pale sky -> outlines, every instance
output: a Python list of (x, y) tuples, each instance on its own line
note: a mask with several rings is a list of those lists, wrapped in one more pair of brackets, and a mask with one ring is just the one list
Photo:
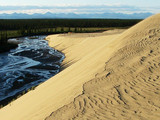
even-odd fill
[(140, 6), (145, 6), (143, 7), (148, 6), (146, 7), (153, 6), (151, 7), (156, 6), (160, 6), (160, 0), (0, 0), (0, 5), (36, 5), (40, 6), (47, 5), (51, 6), (52, 5), (98, 5), (96, 4), (103, 5), (105, 4), (110, 5), (117, 5), (121, 4), (123, 5)]
[[(138, 13), (143, 12), (160, 13), (160, 0), (0, 0), (0, 13), (11, 13), (15, 12), (20, 13), (30, 13), (28, 14), (39, 13), (51, 12), (58, 13), (92, 13), (93, 11), (98, 13), (105, 12), (109, 12), (128, 13)], [(6, 6), (10, 6), (11, 7), (6, 7)]]

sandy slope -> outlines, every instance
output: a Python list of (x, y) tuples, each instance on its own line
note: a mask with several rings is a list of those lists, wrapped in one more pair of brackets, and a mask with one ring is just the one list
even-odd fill
[[(48, 116), (54, 111), (66, 104), (68, 104), (74, 100), (74, 98), (81, 94), (82, 94), (82, 87), (85, 82), (95, 77), (95, 73), (105, 65), (105, 60), (109, 58), (109, 56), (113, 53), (116, 48), (115, 42), (116, 44), (115, 38), (117, 38), (123, 30), (117, 30), (113, 31), (109, 31), (104, 33), (86, 34), (56, 35), (50, 36), (46, 39), (49, 39), (50, 45), (60, 50), (65, 49), (62, 51), (66, 54), (66, 58), (63, 62), (65, 66), (72, 65), (67, 68), (49, 80), (39, 86), (34, 90), (21, 97), (9, 105), (0, 110), (0, 119), (5, 120), (43, 120)], [(104, 53), (102, 51), (105, 49)]]
[(86, 34), (54, 35), (47, 38), (50, 42), (50, 45), (65, 53), (66, 57), (63, 63), (67, 68), (49, 80), (39, 86), (33, 91), (23, 96), (11, 104), (0, 110), (0, 118), (3, 120), (42, 120), (46, 118), (46, 120), (65, 120), (69, 119), (86, 120), (100, 119), (107, 120), (137, 120), (135, 119), (144, 120), (159, 120), (160, 116), (160, 39), (160, 14), (158, 14), (149, 18), (120, 34), (117, 33), (122, 31), (107, 32), (100, 34)]
[[(100, 62), (103, 59), (105, 59), (105, 64), (102, 71), (100, 71), (96, 74), (95, 78), (87, 82), (83, 86), (83, 90), (82, 94), (75, 98), (70, 104), (66, 105), (59, 109), (53, 112), (46, 120), (64, 120), (68, 119), (87, 120), (97, 119), (110, 120), (137, 120), (135, 119), (144, 120), (160, 120), (160, 21), (160, 13), (147, 19), (121, 34), (119, 37), (114, 40), (114, 46), (112, 50), (107, 52), (108, 46), (106, 46), (100, 50), (103, 55), (98, 57)], [(92, 69), (96, 69), (96, 66), (93, 66)], [(98, 52), (95, 57), (99, 55)]]
[[(95, 52), (93, 51), (98, 51), (103, 47), (104, 47), (114, 41), (110, 39), (115, 39), (116, 36), (117, 38), (119, 34), (125, 31), (124, 29), (119, 29), (115, 30), (112, 30), (101, 33), (79, 33), (55, 35), (48, 36), (46, 39), (49, 40), (49, 45), (64, 53), (66, 57), (64, 61), (63, 62), (63, 66), (64, 64), (65, 68), (70, 65), (78, 61), (93, 53)], [(115, 43), (111, 43), (113, 44)]]

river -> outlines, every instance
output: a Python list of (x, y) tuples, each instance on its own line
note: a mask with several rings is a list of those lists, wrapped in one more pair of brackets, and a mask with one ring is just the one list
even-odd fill
[[(43, 82), (56, 74), (60, 71), (60, 65), (64, 58), (64, 55), (56, 50), (48, 46), (48, 41), (47, 41), (43, 39), (47, 36), (38, 36), (34, 37), (26, 37), (18, 38), (18, 42), (19, 40), (20, 42), (17, 48), (15, 49), (10, 50), (10, 52), (2, 53), (0, 55), (0, 103), (5, 101), (7, 99), (14, 96), (22, 93), (22, 91), (25, 91), (29, 89), (33, 86), (36, 86), (42, 82)], [(15, 40), (17, 39), (13, 39), (11, 40)]]

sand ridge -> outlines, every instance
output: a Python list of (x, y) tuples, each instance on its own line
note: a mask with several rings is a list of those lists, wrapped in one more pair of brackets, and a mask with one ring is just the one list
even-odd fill
[(158, 22), (160, 18), (160, 13), (147, 19), (128, 30), (123, 33), (119, 38), (119, 42), (121, 42), (121, 48), (114, 53), (112, 55), (110, 59), (106, 61), (106, 64), (103, 71), (96, 74), (95, 78), (87, 82), (83, 86), (83, 90), (82, 94), (75, 98), (73, 102), (53, 112), (46, 120), (54, 120), (58, 119), (63, 120), (67, 119), (88, 120), (94, 119), (113, 120), (134, 120), (138, 119), (145, 120), (151, 120), (149, 119), (159, 120), (160, 116), (160, 77), (159, 73), (160, 63), (160, 23)]

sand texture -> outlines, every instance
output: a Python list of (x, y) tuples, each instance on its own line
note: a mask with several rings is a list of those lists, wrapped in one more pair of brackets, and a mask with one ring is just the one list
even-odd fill
[(46, 37), (49, 41), (50, 46), (54, 47), (64, 53), (66, 57), (63, 63), (65, 69), (55, 76), (37, 87), (37, 88), (16, 100), (9, 105), (0, 110), (0, 119), (5, 120), (66, 120), (70, 119), (79, 120), (97, 120), (95, 119), (106, 120), (160, 120), (160, 21), (160, 14), (157, 14), (139, 23), (126, 31), (120, 30), (110, 31), (102, 33), (90, 34), (75, 34), (53, 35)]
[[(76, 97), (70, 104), (66, 105), (59, 109), (53, 112), (46, 120), (68, 119), (87, 120), (99, 119), (108, 120), (137, 120), (135, 119), (144, 120), (159, 120), (160, 118), (160, 70), (160, 14), (159, 15), (153, 16), (147, 19), (135, 26), (131, 28), (123, 33), (118, 37), (118, 41), (115, 40), (119, 46), (112, 49), (116, 49), (108, 59), (106, 59), (103, 71), (97, 73), (95, 78), (83, 84), (83, 90), (82, 94)], [(102, 54), (105, 56), (108, 56), (108, 52)], [(106, 48), (98, 52), (104, 52)], [(104, 59), (104, 57), (100, 57), (99, 60)], [(96, 65), (95, 67), (91, 69), (95, 69)], [(94, 55), (97, 56), (97, 54)]]

